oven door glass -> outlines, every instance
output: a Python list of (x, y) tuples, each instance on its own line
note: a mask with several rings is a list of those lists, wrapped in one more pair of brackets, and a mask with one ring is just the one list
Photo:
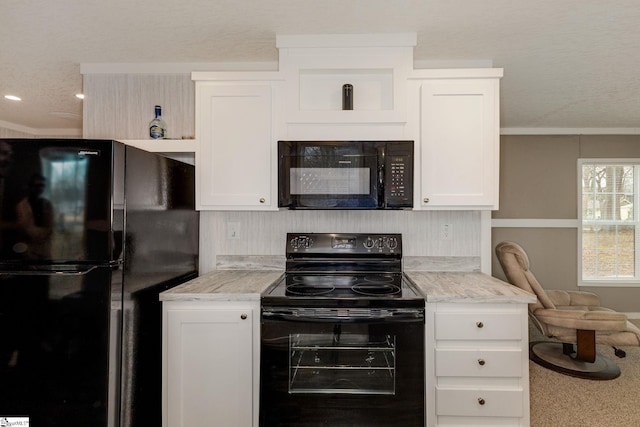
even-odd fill
[(382, 196), (380, 182), (382, 171), (379, 162), (379, 152), (384, 149), (381, 144), (370, 142), (307, 142), (279, 141), (279, 207), (324, 209), (339, 208), (377, 208)]
[(395, 351), (396, 347), (395, 336), (384, 334), (376, 337), (363, 334), (343, 334), (334, 332), (330, 334), (290, 334), (289, 339), (289, 393), (338, 393), (361, 394), (395, 394)]

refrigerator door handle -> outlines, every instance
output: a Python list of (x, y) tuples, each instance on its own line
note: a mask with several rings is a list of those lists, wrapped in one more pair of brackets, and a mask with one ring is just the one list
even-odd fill
[(82, 276), (87, 274), (99, 267), (96, 265), (92, 265), (85, 268), (79, 268), (77, 265), (74, 269), (68, 268), (57, 268), (53, 267), (49, 269), (19, 270), (2, 270), (1, 273), (5, 275), (17, 275), (40, 276)]

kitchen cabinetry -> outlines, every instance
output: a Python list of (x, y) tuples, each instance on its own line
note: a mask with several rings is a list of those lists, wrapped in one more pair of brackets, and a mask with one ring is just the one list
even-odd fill
[(476, 425), (529, 426), (528, 333), (527, 304), (487, 304), (435, 303), (427, 305), (427, 384), (434, 383), (427, 397), (427, 417), (429, 426), (444, 425)]
[[(277, 210), (277, 140), (416, 140), (416, 175), (414, 197), (414, 209), (447, 209), (494, 210), (498, 208), (499, 150), (499, 83), (503, 69), (413, 69), (413, 51), (416, 41), (415, 33), (390, 35), (278, 36), (279, 71), (193, 72), (191, 77), (196, 83), (196, 139), (197, 208), (205, 210)], [(353, 86), (353, 110), (342, 110), (342, 88), (345, 83)]]
[(253, 301), (199, 301), (195, 302), (181, 301), (164, 301), (163, 308), (163, 427), (253, 426), (258, 426), (259, 358), (259, 300)]
[(416, 207), (423, 209), (498, 209), (499, 163), (499, 78), (502, 74), (502, 69), (480, 70), (420, 70), (411, 81), (415, 123), (418, 127), (414, 133), (419, 140), (420, 152), (420, 176)]
[(193, 73), (193, 79), (210, 79), (196, 81), (196, 134), (199, 145), (196, 154), (196, 203), (198, 209), (225, 210), (266, 210), (277, 209), (275, 166), (277, 162), (274, 128), (275, 106), (276, 99), (275, 90), (277, 83), (269, 79), (272, 73)]

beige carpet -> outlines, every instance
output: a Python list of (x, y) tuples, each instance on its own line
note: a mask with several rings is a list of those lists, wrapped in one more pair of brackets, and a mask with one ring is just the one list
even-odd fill
[[(607, 381), (598, 381), (575, 378), (549, 370), (530, 361), (530, 389), (531, 427), (609, 427), (640, 427), (640, 347), (621, 347), (628, 355), (624, 358), (617, 358), (610, 346), (599, 346), (598, 351), (613, 360), (621, 368), (621, 376), (616, 379)], [(536, 328), (530, 327), (531, 341), (544, 339)], [(634, 323), (640, 326), (640, 320), (635, 319)]]

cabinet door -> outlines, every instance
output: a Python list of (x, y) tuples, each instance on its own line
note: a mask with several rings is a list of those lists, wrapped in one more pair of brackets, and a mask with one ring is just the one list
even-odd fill
[(196, 169), (198, 177), (197, 204), (199, 209), (222, 210), (262, 210), (271, 208), (272, 170), (272, 92), (270, 84), (252, 84), (198, 85), (196, 91), (198, 109), (196, 113), (199, 145), (196, 155)]
[(421, 86), (420, 114), (421, 156), (421, 208), (462, 207), (476, 209), (498, 209), (499, 130), (498, 103), (498, 79), (443, 79), (423, 82)]
[(249, 426), (253, 425), (253, 407), (252, 318), (253, 314), (252, 310), (232, 309), (198, 310), (171, 310), (166, 311), (165, 326), (166, 382), (165, 396), (166, 414), (163, 426), (168, 427)]

